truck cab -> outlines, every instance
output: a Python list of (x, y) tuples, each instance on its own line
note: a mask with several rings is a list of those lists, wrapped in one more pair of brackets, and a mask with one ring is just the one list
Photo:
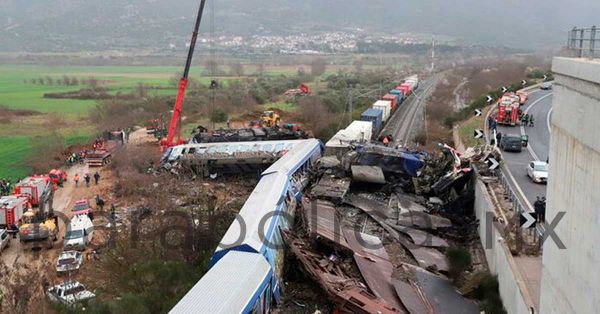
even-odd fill
[(75, 215), (72, 219), (65, 233), (64, 240), (64, 250), (84, 250), (91, 241), (93, 237), (94, 229), (93, 223), (87, 215)]

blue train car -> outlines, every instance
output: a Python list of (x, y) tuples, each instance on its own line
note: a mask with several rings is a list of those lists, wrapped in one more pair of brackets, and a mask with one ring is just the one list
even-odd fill
[[(189, 291), (172, 311), (174, 313), (185, 313), (188, 304), (201, 303), (213, 293), (210, 289), (216, 289), (214, 285), (219, 283), (210, 283), (210, 278), (214, 277), (225, 268), (235, 268), (231, 265), (232, 256), (238, 256), (240, 252), (258, 257), (268, 265), (270, 271), (267, 275), (260, 272), (253, 272), (249, 267), (246, 281), (253, 282), (247, 286), (245, 285), (233, 294), (229, 291), (220, 290), (222, 294), (233, 295), (223, 301), (229, 305), (218, 308), (213, 307), (211, 313), (254, 313), (255, 305), (260, 304), (257, 313), (267, 313), (272, 300), (279, 302), (281, 294), (280, 279), (283, 274), (283, 242), (280, 231), (289, 228), (293, 222), (294, 211), (301, 198), (301, 194), (308, 182), (308, 170), (323, 154), (323, 145), (318, 139), (300, 140), (276, 162), (264, 171), (259, 182), (240, 211), (236, 220), (232, 223), (210, 261), (210, 270), (193, 289)], [(250, 295), (250, 290), (254, 291), (251, 298), (246, 300), (243, 308), (238, 304), (242, 295)]]
[(401, 90), (395, 89), (392, 90), (391, 89), (389, 93), (397, 96), (398, 98), (398, 107), (404, 100), (404, 95)]
[(362, 113), (361, 116), (360, 120), (363, 121), (373, 122), (372, 134), (378, 134), (382, 126), (382, 117), (383, 113), (380, 109), (369, 108)]
[(273, 273), (269, 264), (261, 255), (236, 251), (228, 254), (197, 282), (186, 295), (169, 313), (173, 314), (204, 313), (269, 313), (272, 300), (271, 280)]

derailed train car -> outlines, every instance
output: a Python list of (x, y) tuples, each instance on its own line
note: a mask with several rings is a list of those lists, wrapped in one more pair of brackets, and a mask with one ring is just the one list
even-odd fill
[(279, 302), (281, 295), (280, 285), (283, 269), (283, 243), (280, 232), (291, 227), (294, 210), (301, 199), (301, 194), (308, 182), (308, 170), (323, 154), (323, 145), (318, 139), (301, 140), (295, 147), (262, 173), (261, 179), (242, 208), (239, 214), (226, 233), (211, 259), (209, 271), (179, 302), (169, 313), (268, 313), (273, 300)]

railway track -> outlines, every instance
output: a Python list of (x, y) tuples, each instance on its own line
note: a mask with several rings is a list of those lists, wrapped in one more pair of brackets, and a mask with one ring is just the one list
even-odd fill
[(439, 79), (439, 74), (435, 74), (435, 75), (421, 82), (421, 85), (417, 92), (409, 97), (392, 116), (384, 128), (380, 133), (380, 136), (391, 134), (393, 135), (395, 145), (400, 144), (404, 144), (412, 142), (414, 133), (414, 128), (418, 115), (422, 110), (423, 105), (437, 83)]

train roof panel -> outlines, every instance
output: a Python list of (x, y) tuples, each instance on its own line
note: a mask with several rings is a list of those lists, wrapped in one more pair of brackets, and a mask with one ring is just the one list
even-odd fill
[(313, 150), (318, 149), (321, 145), (320, 141), (316, 139), (308, 139), (306, 140), (302, 140), (296, 145), (294, 149), (289, 151), (282, 157), (276, 162), (264, 171), (263, 175), (281, 171), (285, 172), (286, 175), (289, 175), (297, 170), (306, 160), (310, 158), (311, 154), (310, 154)]
[[(229, 249), (242, 245), (246, 245), (250, 247), (256, 252), (260, 252), (265, 240), (261, 235), (267, 235), (273, 217), (268, 215), (275, 211), (279, 202), (283, 199), (282, 195), (286, 188), (288, 183), (287, 175), (277, 172), (263, 176), (243, 206), (239, 213), (244, 222), (244, 229), (243, 231), (239, 221), (234, 221), (230, 226), (221, 242), (224, 245), (232, 246)], [(263, 222), (263, 232), (259, 234), (259, 226), (264, 218), (267, 220)], [(227, 250), (228, 248), (217, 247), (216, 252)]]
[(173, 314), (184, 313), (242, 313), (258, 290), (268, 282), (270, 271), (270, 264), (259, 254), (245, 252), (231, 251), (208, 271), (176, 305), (169, 313)]

